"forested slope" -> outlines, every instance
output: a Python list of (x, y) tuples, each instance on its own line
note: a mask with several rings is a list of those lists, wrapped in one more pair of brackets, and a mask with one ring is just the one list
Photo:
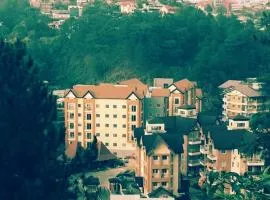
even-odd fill
[[(167, 15), (163, 17), (158, 13), (147, 13), (137, 12), (131, 15), (123, 15), (119, 13), (119, 8), (105, 5), (99, 2), (85, 9), (82, 17), (77, 20), (73, 19), (67, 20), (59, 31), (53, 30), (47, 27), (49, 19), (33, 9), (17, 0), (5, 1), (0, 4), (0, 20), (2, 24), (0, 28), (0, 35), (7, 40), (14, 41), (19, 38), (25, 42), (30, 53), (39, 67), (41, 77), (47, 80), (52, 84), (59, 87), (68, 87), (76, 83), (93, 83), (103, 81), (114, 81), (135, 76), (150, 84), (153, 77), (172, 77), (178, 80), (185, 77), (195, 80), (206, 90), (207, 99), (211, 99), (214, 95), (219, 84), (228, 79), (242, 79), (248, 77), (265, 76), (270, 70), (270, 46), (268, 41), (263, 40), (268, 31), (258, 31), (252, 22), (240, 23), (234, 15), (229, 17), (221, 15), (214, 17), (192, 7), (180, 6), (176, 15)], [(269, 27), (269, 13), (265, 18), (262, 26)]]

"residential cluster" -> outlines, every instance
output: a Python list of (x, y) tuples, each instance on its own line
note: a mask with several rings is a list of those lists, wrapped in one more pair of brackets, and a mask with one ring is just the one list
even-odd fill
[[(255, 140), (249, 125), (250, 118), (254, 113), (269, 112), (270, 98), (262, 92), (263, 84), (254, 79), (238, 80), (229, 80), (219, 86), (223, 100), (222, 113), (202, 112), (203, 108), (202, 104), (203, 92), (196, 82), (185, 79), (178, 81), (168, 78), (155, 78), (151, 87), (137, 79), (122, 81), (116, 84), (104, 83), (97, 85), (75, 85), (62, 93), (61, 104), (64, 108), (66, 135), (66, 147), (71, 157), (75, 155), (78, 145), (87, 148), (94, 136), (117, 157), (132, 157), (136, 162), (135, 168), (136, 176), (143, 177), (142, 193), (149, 194), (161, 188), (176, 197), (181, 195), (183, 183), (186, 177), (200, 176), (200, 185), (204, 182), (209, 171), (218, 171), (235, 172), (241, 175), (248, 172), (261, 172), (264, 168), (264, 161), (261, 150), (247, 154), (244, 146)], [(227, 188), (227, 192), (232, 192), (231, 188)]]

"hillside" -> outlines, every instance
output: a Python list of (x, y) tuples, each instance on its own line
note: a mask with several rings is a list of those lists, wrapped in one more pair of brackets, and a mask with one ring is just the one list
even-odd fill
[(215, 101), (216, 86), (228, 79), (242, 79), (248, 77), (262, 76), (269, 72), (270, 58), (270, 45), (263, 38), (267, 31), (258, 31), (250, 20), (244, 24), (239, 22), (235, 16), (228, 17), (221, 15), (214, 17), (210, 14), (206, 14), (201, 11), (191, 7), (181, 7), (175, 15), (167, 15), (163, 17), (158, 13), (145, 13), (137, 12), (131, 15), (123, 15), (119, 13), (119, 8), (102, 4), (98, 2), (86, 8), (81, 18), (67, 20), (59, 31), (51, 29), (47, 26), (50, 20), (45, 16), (41, 15), (37, 10), (30, 8), (26, 2), (15, 0), (10, 1), (6, 0), (0, 3), (0, 36), (9, 41), (21, 40), (25, 42), (29, 52), (39, 67), (41, 77), (57, 87), (67, 87), (77, 83), (94, 83), (102, 81), (116, 81), (132, 77), (137, 77), (148, 83), (154, 77), (171, 77), (178, 79), (185, 77), (198, 81), (206, 92), (208, 102), (207, 106), (208, 110)]

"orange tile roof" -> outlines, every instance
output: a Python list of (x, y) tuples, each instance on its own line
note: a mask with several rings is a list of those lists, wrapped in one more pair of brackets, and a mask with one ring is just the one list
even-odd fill
[(169, 89), (163, 88), (156, 88), (152, 90), (151, 97), (166, 97), (170, 96), (170, 92)]
[(177, 88), (178, 89), (183, 92), (195, 86), (194, 82), (192, 82), (187, 79), (183, 79), (179, 81), (174, 83), (174, 84)]
[(74, 158), (76, 156), (77, 146), (77, 142), (74, 141), (72, 144), (67, 144), (67, 149), (66, 147), (65, 153), (68, 158)]
[[(138, 85), (122, 85), (104, 84), (105, 83), (98, 85), (75, 85), (71, 90), (77, 98), (78, 97), (82, 97), (88, 93), (89, 91), (93, 97), (99, 99), (124, 99), (128, 98), (133, 92), (138, 98), (143, 98), (146, 93), (146, 91), (147, 87), (143, 84), (143, 85), (136, 84)], [(67, 90), (65, 94), (66, 95), (70, 90)]]

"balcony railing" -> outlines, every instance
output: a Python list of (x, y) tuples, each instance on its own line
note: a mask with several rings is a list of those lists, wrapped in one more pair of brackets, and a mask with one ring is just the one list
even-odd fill
[(207, 154), (208, 152), (208, 150), (207, 145), (202, 145), (204, 146), (200, 146), (200, 152), (203, 154)]
[(207, 165), (207, 161), (203, 159), (201, 161), (200, 159), (200, 163), (202, 166), (206, 166)]
[(247, 165), (250, 166), (264, 166), (265, 163), (264, 160), (260, 159), (248, 159), (247, 161)]
[(216, 156), (212, 154), (208, 154), (207, 157), (209, 159), (213, 161), (214, 161), (218, 158)]
[(200, 137), (195, 137), (197, 138), (189, 138), (188, 141), (189, 144), (201, 144), (201, 142)]
[(198, 159), (196, 160), (189, 160), (188, 162), (188, 166), (192, 167), (193, 166), (197, 166), (201, 165), (200, 162), (200, 160)]

